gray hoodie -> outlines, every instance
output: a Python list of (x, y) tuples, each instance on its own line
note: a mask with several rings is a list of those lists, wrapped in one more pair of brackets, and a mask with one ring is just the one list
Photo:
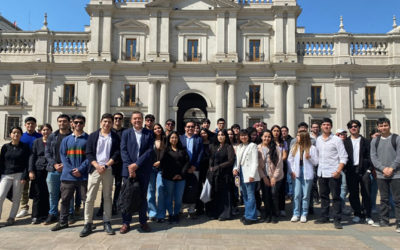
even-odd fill
[[(396, 139), (396, 152), (392, 144), (392, 133), (388, 138), (381, 137), (377, 149), (375, 145), (376, 143), (376, 138), (372, 139), (370, 150), (371, 156), (371, 160), (376, 170), (377, 174), (377, 178), (382, 179), (396, 179), (400, 178), (400, 135)], [(388, 178), (384, 177), (383, 170), (386, 166), (394, 169), (394, 173), (392, 177)]]

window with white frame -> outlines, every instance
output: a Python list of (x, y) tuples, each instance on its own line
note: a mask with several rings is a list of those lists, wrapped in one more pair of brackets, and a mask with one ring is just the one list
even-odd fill
[(10, 137), (10, 136), (9, 132), (12, 127), (21, 126), (21, 116), (15, 115), (6, 115), (5, 124), (4, 140), (5, 139), (9, 139)]

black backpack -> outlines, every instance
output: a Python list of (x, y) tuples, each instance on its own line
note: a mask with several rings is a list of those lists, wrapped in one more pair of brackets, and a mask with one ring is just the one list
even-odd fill
[(117, 203), (117, 207), (120, 212), (126, 214), (132, 214), (139, 211), (141, 205), (144, 199), (144, 197), (142, 197), (141, 190), (138, 180), (134, 178), (128, 178), (123, 184), (121, 188), (121, 192)]
[[(397, 149), (397, 142), (396, 142), (398, 135), (396, 134), (392, 134), (391, 142), (393, 147), (396, 152)], [(381, 138), (381, 136), (377, 136), (375, 144), (376, 151), (378, 150), (378, 146)]]
[(185, 188), (182, 200), (183, 203), (190, 204), (196, 203), (199, 197), (198, 194), (198, 182), (197, 177), (193, 174), (186, 174), (185, 177), (186, 182), (185, 184)]

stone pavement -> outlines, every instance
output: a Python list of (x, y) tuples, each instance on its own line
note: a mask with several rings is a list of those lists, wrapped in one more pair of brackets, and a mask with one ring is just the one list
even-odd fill
[[(0, 228), (0, 249), (31, 249), (35, 250), (44, 249), (149, 249), (213, 249), (218, 250), (227, 249), (231, 250), (240, 249), (393, 249), (400, 248), (400, 234), (395, 232), (393, 220), (390, 228), (376, 228), (363, 224), (355, 224), (349, 223), (350, 217), (345, 217), (343, 221), (344, 229), (340, 230), (333, 229), (333, 224), (317, 225), (313, 223), (314, 217), (310, 216), (311, 221), (305, 223), (291, 223), (288, 216), (285, 220), (275, 224), (260, 223), (248, 226), (243, 226), (238, 219), (221, 222), (215, 220), (209, 221), (203, 216), (196, 220), (182, 219), (179, 225), (160, 224), (152, 222), (150, 225), (154, 231), (150, 233), (142, 233), (138, 232), (137, 216), (135, 217), (132, 230), (124, 236), (118, 233), (121, 221), (119, 216), (114, 216), (112, 221), (113, 227), (117, 232), (115, 236), (109, 236), (102, 232), (103, 227), (100, 220), (96, 220), (97, 228), (93, 234), (85, 238), (80, 238), (79, 233), (82, 229), (83, 221), (78, 221), (67, 229), (57, 232), (50, 232), (50, 226), (30, 225), (31, 217), (19, 218), (14, 226)], [(1, 225), (3, 225), (8, 216), (11, 202), (5, 200)], [(286, 211), (290, 211), (289, 205)]]

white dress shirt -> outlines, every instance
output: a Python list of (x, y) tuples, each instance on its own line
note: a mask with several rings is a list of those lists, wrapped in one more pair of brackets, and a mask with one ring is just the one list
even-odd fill
[(347, 164), (348, 156), (344, 146), (343, 142), (340, 138), (335, 135), (331, 134), (328, 138), (324, 139), (322, 135), (317, 138), (316, 146), (318, 151), (319, 158), (318, 162), (319, 162), (317, 175), (320, 177), (331, 178), (333, 173), (337, 171), (339, 163)]
[(351, 138), (352, 145), (353, 151), (353, 164), (354, 166), (358, 166), (359, 165), (360, 149), (360, 145), (361, 137), (360, 135), (357, 139), (353, 139)]
[(110, 155), (112, 143), (111, 133), (110, 132), (107, 136), (103, 136), (100, 132), (99, 137), (97, 142), (96, 153), (96, 157), (97, 161), (100, 166), (104, 166), (109, 160), (110, 159)]
[(138, 130), (134, 129), (136, 139), (138, 147), (137, 154), (137, 158), (139, 158), (139, 154), (141, 145), (142, 129)]

